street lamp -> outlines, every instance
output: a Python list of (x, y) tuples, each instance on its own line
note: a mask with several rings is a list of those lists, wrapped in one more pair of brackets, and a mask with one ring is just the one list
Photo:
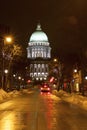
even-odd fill
[(18, 79), (21, 80), (21, 76), (19, 76)]
[(77, 73), (77, 69), (74, 69), (74, 72)]
[(10, 44), (12, 42), (12, 38), (11, 37), (7, 37), (3, 38), (4, 37), (1, 38), (3, 42), (2, 47), (2, 87), (4, 90), (4, 64), (5, 52), (4, 48), (5, 44), (9, 44), (8, 43)]
[(6, 70), (5, 68), (4, 73), (7, 74), (8, 72), (7, 68)]
[(7, 80), (8, 70), (6, 69), (4, 70), (5, 76), (5, 90), (7, 87)]
[(52, 60), (55, 62), (59, 61), (55, 58)]
[(6, 37), (5, 39), (7, 43), (11, 43), (12, 42), (12, 38), (10, 37)]

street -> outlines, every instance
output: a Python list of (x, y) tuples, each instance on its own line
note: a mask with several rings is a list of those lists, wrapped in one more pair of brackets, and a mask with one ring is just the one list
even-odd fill
[(84, 110), (75, 105), (65, 102), (59, 99), (59, 97), (54, 96), (56, 95), (49, 94), (45, 94), (47, 93), (42, 94), (37, 90), (33, 90), (32, 93), (27, 94), (23, 94), (19, 96), (14, 98), (11, 100), (7, 100), (7, 101), (0, 104), (0, 130), (66, 130), (87, 130), (87, 111)]

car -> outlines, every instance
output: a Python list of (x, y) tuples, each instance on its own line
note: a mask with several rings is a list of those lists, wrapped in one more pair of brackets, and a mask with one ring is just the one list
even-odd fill
[(51, 89), (47, 83), (45, 83), (41, 85), (40, 90), (42, 92), (51, 92)]

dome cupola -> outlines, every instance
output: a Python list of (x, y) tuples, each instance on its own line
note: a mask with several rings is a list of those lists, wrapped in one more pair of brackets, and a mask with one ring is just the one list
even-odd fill
[(30, 41), (28, 42), (48, 42), (48, 38), (46, 34), (42, 31), (41, 26), (42, 25), (38, 24), (35, 32), (33, 33), (32, 34), (30, 38)]

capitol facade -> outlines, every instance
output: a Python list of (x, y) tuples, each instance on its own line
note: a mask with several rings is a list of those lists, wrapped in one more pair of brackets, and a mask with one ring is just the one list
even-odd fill
[(49, 67), (48, 63), (50, 58), (51, 60), (51, 49), (50, 44), (48, 40), (48, 38), (46, 34), (46, 33), (43, 32), (40, 24), (38, 24), (36, 29), (35, 32), (34, 31), (30, 37), (27, 49), (27, 57), (30, 61), (30, 63), (29, 74), (33, 81), (34, 80), (46, 80), (49, 74)]

